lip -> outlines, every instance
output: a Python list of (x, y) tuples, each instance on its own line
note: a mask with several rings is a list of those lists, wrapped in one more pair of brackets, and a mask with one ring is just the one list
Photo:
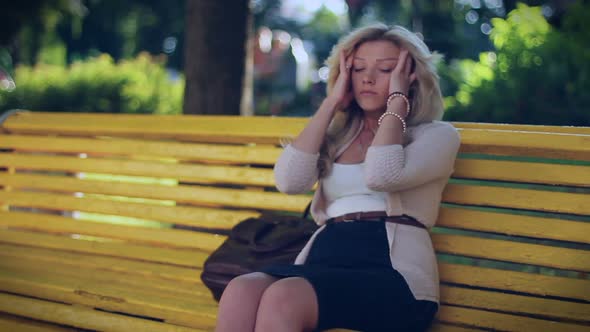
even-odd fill
[(362, 90), (360, 93), (360, 95), (376, 95), (377, 93), (373, 91), (367, 90)]

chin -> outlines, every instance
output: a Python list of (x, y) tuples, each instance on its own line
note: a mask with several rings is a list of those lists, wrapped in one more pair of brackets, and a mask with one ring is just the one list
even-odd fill
[(358, 106), (365, 112), (370, 113), (382, 113), (384, 112), (386, 108), (385, 105), (367, 104), (363, 104)]

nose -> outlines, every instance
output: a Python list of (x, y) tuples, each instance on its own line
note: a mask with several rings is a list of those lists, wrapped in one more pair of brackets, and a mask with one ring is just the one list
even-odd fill
[(370, 73), (367, 73), (363, 78), (363, 83), (371, 85), (375, 83), (375, 81), (373, 77)]

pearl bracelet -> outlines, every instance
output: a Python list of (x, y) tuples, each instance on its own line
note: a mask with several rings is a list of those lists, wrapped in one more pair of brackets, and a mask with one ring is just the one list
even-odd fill
[(405, 121), (399, 114), (389, 111), (387, 111), (381, 115), (378, 121), (378, 125), (381, 125), (383, 118), (387, 116), (388, 115), (392, 115), (398, 118), (402, 124), (403, 129), (403, 133), (407, 132), (406, 131), (407, 126)]
[(400, 97), (405, 101), (406, 105), (406, 117), (410, 114), (411, 108), (410, 102), (409, 99), (404, 93), (400, 92), (391, 92), (393, 93), (389, 94), (386, 104), (387, 108), (389, 108), (389, 106), (392, 100), (396, 97)]

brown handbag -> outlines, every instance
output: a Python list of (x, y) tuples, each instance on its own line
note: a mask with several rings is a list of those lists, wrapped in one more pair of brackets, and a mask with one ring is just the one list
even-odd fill
[(302, 217), (280, 215), (272, 213), (264, 213), (259, 217), (245, 219), (233, 227), (228, 237), (221, 246), (212, 253), (205, 262), (201, 276), (201, 280), (210, 290), (218, 302), (226, 286), (234, 277), (256, 271), (265, 266), (275, 264), (286, 264), (293, 263), (297, 255), (318, 227), (313, 220), (307, 218), (310, 206), (309, 203)]

